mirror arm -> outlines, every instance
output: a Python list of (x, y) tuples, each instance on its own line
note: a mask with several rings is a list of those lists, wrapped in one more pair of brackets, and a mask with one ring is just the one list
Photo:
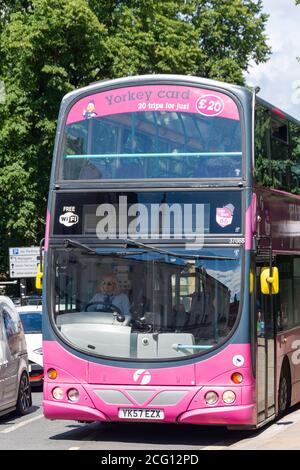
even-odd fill
[(40, 251), (40, 269), (42, 273), (43, 271), (43, 250), (45, 239), (46, 238), (42, 238), (40, 242), (40, 247), (39, 245)]

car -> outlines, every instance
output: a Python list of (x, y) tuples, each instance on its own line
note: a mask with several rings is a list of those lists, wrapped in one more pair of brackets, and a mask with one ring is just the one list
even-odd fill
[(43, 383), (43, 364), (42, 341), (42, 306), (38, 305), (27, 305), (20, 307), (16, 307), (23, 325), (27, 346), (29, 365), (29, 375), (31, 386), (41, 386)]
[(26, 296), (22, 297), (22, 299), (19, 297), (11, 297), (11, 298), (16, 306), (18, 307), (24, 305), (42, 305), (42, 300), (41, 296), (37, 295), (28, 295), (30, 296)]
[(42, 304), (42, 298), (38, 295), (29, 295), (24, 297), (24, 305), (37, 305), (41, 306)]
[(21, 301), (20, 297), (10, 297), (13, 302), (15, 306), (19, 306), (21, 305)]
[(28, 359), (25, 336), (22, 324), (18, 313), (14, 304), (11, 299), (2, 295), (0, 297), (0, 415), (16, 410), (19, 415), (25, 415), (30, 411), (32, 404), (31, 390), (29, 378)]

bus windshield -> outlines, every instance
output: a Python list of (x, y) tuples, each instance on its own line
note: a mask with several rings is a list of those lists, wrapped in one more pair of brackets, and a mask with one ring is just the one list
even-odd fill
[(96, 93), (80, 99), (71, 108), (67, 116), (64, 128), (59, 179), (65, 180), (175, 179), (198, 178), (242, 178), (242, 148), (239, 110), (233, 99), (227, 94), (198, 87), (167, 85), (150, 85), (121, 88)]
[(200, 250), (191, 250), (175, 248), (161, 252), (144, 249), (144, 247), (130, 247), (120, 254), (120, 249), (107, 247), (103, 248), (90, 249), (79, 243), (70, 243), (70, 247), (51, 249), (54, 273), (52, 286), (54, 311), (53, 315), (57, 330), (62, 337), (75, 348), (92, 355), (131, 360), (154, 360), (183, 358), (202, 353), (218, 345), (226, 339), (236, 323), (241, 296), (241, 261), (243, 250), (239, 248), (204, 248)]

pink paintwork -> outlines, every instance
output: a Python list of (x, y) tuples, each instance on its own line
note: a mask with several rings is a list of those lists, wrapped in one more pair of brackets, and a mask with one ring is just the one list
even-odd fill
[[(255, 425), (255, 382), (252, 374), (250, 348), (247, 344), (231, 344), (211, 358), (191, 364), (173, 367), (140, 369), (103, 365), (86, 361), (71, 354), (54, 341), (45, 341), (43, 346), (45, 371), (53, 367), (59, 372), (56, 380), (50, 380), (45, 372), (44, 400), (44, 413), (47, 418), (56, 419), (124, 421), (118, 415), (119, 408), (131, 408), (164, 409), (164, 422), (175, 422), (201, 424)], [(222, 394), (228, 390), (234, 391), (236, 399), (233, 405), (226, 405), (222, 400)], [(214, 406), (207, 406), (204, 397), (208, 391), (215, 391), (219, 398)], [(80, 394), (79, 400), (74, 404), (67, 399), (67, 393), (70, 388), (76, 388)], [(232, 372), (242, 372), (244, 379), (241, 385), (234, 384), (231, 379)], [(55, 400), (52, 396), (52, 390), (58, 386), (64, 390), (63, 400)], [(117, 398), (107, 400), (107, 394)], [(241, 365), (237, 367), (237, 357), (241, 361)], [(165, 397), (175, 397), (166, 402)], [(143, 376), (148, 378), (143, 384)], [(140, 399), (140, 391), (145, 392)]]
[[(150, 386), (156, 386), (164, 385), (169, 386), (191, 386), (195, 384), (195, 367), (194, 363), (189, 365), (185, 365), (163, 369), (159, 368), (155, 369), (151, 369), (151, 379)], [(89, 383), (96, 384), (100, 384), (98, 383), (119, 385), (126, 384), (141, 384), (140, 377), (134, 382), (133, 373), (140, 368), (136, 367), (134, 369), (106, 366), (99, 367), (99, 364), (93, 363), (89, 363)], [(163, 382), (162, 379), (162, 373), (163, 375)]]
[(180, 416), (179, 421), (180, 423), (191, 424), (208, 425), (206, 424), (215, 425), (238, 426), (246, 425), (250, 426), (254, 424), (256, 417), (255, 418), (256, 413), (255, 404), (243, 406), (231, 406), (226, 408), (224, 407), (219, 408), (217, 407), (214, 408), (189, 411)]
[(234, 101), (227, 95), (219, 92), (197, 87), (185, 86), (163, 85), (150, 85), (148, 86), (139, 86), (120, 88), (94, 94), (81, 99), (74, 104), (69, 113), (67, 119), (67, 124), (97, 117), (123, 113), (153, 111), (176, 112), (199, 113), (208, 117), (214, 116), (218, 116), (230, 119), (239, 120), (239, 114), (238, 109)]
[(300, 195), (292, 195), (283, 191), (268, 189), (257, 188), (255, 191), (257, 195), (257, 208), (259, 219), (257, 231), (264, 237), (272, 236), (272, 245), (273, 251), (282, 253), (287, 252), (291, 255), (293, 251), (298, 256), (300, 248)]
[(284, 357), (286, 357), (289, 359), (289, 363), (290, 367), (292, 388), (291, 405), (297, 404), (300, 400), (300, 331), (300, 327), (296, 327), (289, 331), (283, 331), (278, 334), (276, 340), (277, 346), (277, 389), (278, 391), (281, 369)]

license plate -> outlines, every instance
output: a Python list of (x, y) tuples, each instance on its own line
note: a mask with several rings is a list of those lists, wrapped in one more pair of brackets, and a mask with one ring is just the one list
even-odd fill
[(160, 409), (129, 409), (121, 408), (118, 413), (118, 417), (122, 419), (129, 419), (154, 420), (163, 420), (164, 418), (164, 411)]

